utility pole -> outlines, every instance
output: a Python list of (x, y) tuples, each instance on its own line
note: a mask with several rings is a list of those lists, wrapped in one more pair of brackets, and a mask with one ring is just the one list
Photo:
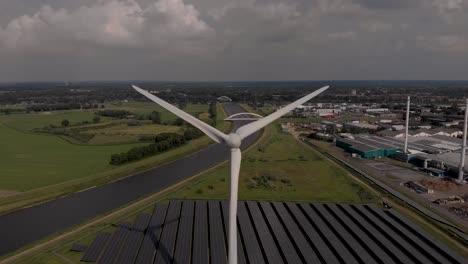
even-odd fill
[(459, 182), (463, 182), (464, 180), (464, 174), (465, 156), (467, 140), (467, 136), (468, 116), (468, 99), (466, 99), (465, 110), (464, 128), (463, 132), (463, 136), (462, 147), (460, 157), (459, 171), (458, 180)]
[(409, 125), (410, 101), (410, 96), (408, 96), (407, 99), (406, 120), (405, 133), (404, 151), (405, 154), (409, 153), (408, 152), (408, 141)]

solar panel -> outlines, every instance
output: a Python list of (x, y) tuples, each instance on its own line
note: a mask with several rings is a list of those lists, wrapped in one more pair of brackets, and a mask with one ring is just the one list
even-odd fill
[(202, 264), (209, 263), (209, 248), (207, 222), (208, 224), (207, 213), (208, 213), (207, 208), (207, 203), (204, 201), (197, 201), (196, 203), (194, 227), (193, 247), (192, 256), (192, 263), (197, 264)]
[(157, 249), (165, 218), (167, 209), (168, 208), (167, 204), (156, 204), (155, 208), (152, 216), (150, 222), (140, 249), (138, 253), (137, 258), (135, 263), (139, 263), (143, 264), (152, 263)]
[(275, 208), (284, 226), (289, 234), (291, 241), (295, 244), (306, 263), (319, 263), (321, 262), (318, 256), (317, 256), (307, 240), (304, 235), (298, 227), (289, 213), (286, 209), (283, 203), (277, 202), (273, 202), (272, 204)]
[(348, 216), (353, 217), (360, 226), (362, 230), (367, 231), (369, 235), (373, 238), (374, 242), (376, 243), (390, 255), (396, 262), (403, 263), (413, 263), (413, 261), (411, 260), (394, 245), (388, 239), (385, 235), (381, 233), (372, 226), (372, 224), (367, 221), (354, 210), (349, 206), (343, 206), (344, 210), (348, 213)]
[(145, 231), (148, 225), (152, 215), (144, 213), (139, 215), (138, 216), (131, 228), (131, 229), (136, 231), (143, 232)]
[(143, 233), (138, 231), (132, 230), (128, 236), (125, 242), (125, 243), (122, 247), (121, 252), (119, 256), (116, 261), (116, 263), (120, 263), (123, 264), (128, 263), (132, 263), (134, 262), (139, 249), (141, 244), (144, 237)]
[(240, 202), (238, 205), (238, 218), (239, 226), (242, 231), (243, 236), (246, 250), (246, 254), (248, 258), (250, 263), (258, 263), (260, 264), (265, 262), (259, 243), (256, 236), (254, 228), (249, 216), (246, 206), (244, 202)]
[(299, 226), (303, 232), (308, 240), (314, 247), (323, 261), (324, 262), (332, 264), (336, 264), (340, 263), (335, 254), (327, 245), (326, 241), (318, 231), (309, 221), (306, 216), (302, 213), (299, 207), (294, 203), (285, 203), (291, 212), (291, 214), (296, 220), (299, 224)]
[(223, 223), (221, 215), (221, 209), (219, 201), (208, 201), (209, 226), (210, 234), (209, 233), (210, 249), (211, 263), (226, 263), (227, 259), (227, 255), (224, 240), (225, 242), (224, 236)]
[(87, 250), (88, 246), (82, 244), (74, 243), (70, 249), (70, 251), (81, 252), (85, 252)]
[(357, 211), (367, 220), (371, 223), (394, 244), (401, 250), (403, 254), (407, 255), (410, 258), (416, 263), (428, 263), (431, 261), (422, 254), (409, 243), (386, 225), (376, 217), (367, 210), (361, 205), (351, 206)]
[(164, 224), (164, 229), (163, 227), (161, 238), (157, 248), (155, 263), (171, 263), (173, 256), (175, 242), (179, 220), (180, 213), (181, 209), (181, 201), (177, 201), (171, 200), (169, 206)]
[[(393, 221), (386, 215), (385, 215), (381, 209), (374, 210), (368, 206), (364, 206), (359, 209), (363, 211), (366, 210), (376, 218), (373, 220), (379, 222), (389, 230), (389, 232), (393, 232), (395, 236), (401, 237), (403, 241), (403, 245), (408, 249), (420, 260), (425, 263), (440, 262), (435, 258), (431, 255), (432, 250), (427, 251), (422, 248), (422, 245), (419, 245), (419, 243), (412, 239), (404, 232), (402, 232), (400, 225)], [(415, 238), (414, 236), (411, 237)]]
[(257, 203), (252, 201), (248, 201), (247, 204), (248, 208), (250, 211), (256, 229), (258, 233), (258, 237), (260, 238), (261, 245), (266, 256), (266, 261), (269, 263), (284, 263), (282, 258), (276, 245), (274, 239), (260, 210)]
[(111, 236), (111, 234), (109, 233), (98, 233), (96, 237), (86, 251), (84, 255), (81, 259), (81, 261), (86, 262), (96, 262), (98, 259), (107, 242)]
[(120, 226), (114, 233), (111, 237), (109, 242), (103, 252), (101, 256), (98, 260), (98, 264), (107, 264), (114, 263), (116, 259), (125, 240), (130, 232), (127, 226)]
[(412, 233), (416, 235), (434, 250), (443, 255), (446, 259), (452, 263), (466, 263), (466, 260), (445, 245), (438, 241), (432, 238), (418, 226), (413, 222), (404, 217), (400, 214), (393, 210), (391, 211), (385, 211), (385, 212), (408, 230), (408, 232)]
[(150, 220), (151, 215), (147, 214), (140, 214), (135, 221), (131, 226), (131, 230), (127, 238), (122, 246), (120, 254), (117, 258), (116, 263), (133, 263), (135, 259), (141, 244), (144, 237), (144, 233), (143, 232), (146, 228)]
[(193, 223), (194, 211), (195, 205), (193, 201), (185, 201), (182, 205), (182, 209), (181, 214), (179, 228), (177, 235), (177, 244), (175, 249), (174, 258), (174, 263), (190, 263), (192, 247), (192, 237)]
[(367, 247), (369, 254), (373, 255), (373, 257), (377, 262), (390, 263), (395, 263), (393, 259), (375, 243), (372, 240), (366, 233), (361, 231), (360, 227), (355, 224), (352, 219), (351, 219), (339, 209), (337, 205), (333, 204), (333, 205), (328, 204), (328, 208), (335, 214), (337, 219), (341, 220), (348, 228), (355, 238), (359, 240), (364, 247)]
[(335, 218), (335, 217), (331, 215), (323, 205), (319, 204), (314, 204), (314, 207), (318, 210), (319, 214), (323, 216), (336, 232), (338, 236), (342, 238), (342, 241), (346, 241), (348, 248), (353, 254), (359, 262), (364, 263), (374, 262), (372, 257), (370, 255), (354, 237), (350, 234), (348, 232)]
[(330, 248), (335, 252), (336, 256), (346, 263), (353, 263), (357, 264), (358, 262), (343, 243), (340, 237), (339, 239), (336, 235), (315, 211), (312, 209), (311, 204), (301, 203), (300, 205), (303, 210), (310, 220), (310, 221), (314, 222), (320, 231), (324, 235), (323, 237), (331, 244)]
[(263, 210), (266, 219), (268, 219), (269, 224), (279, 246), (285, 258), (287, 263), (302, 263), (301, 259), (296, 251), (294, 246), (288, 236), (279, 220), (276, 215), (270, 203), (260, 203), (261, 207)]

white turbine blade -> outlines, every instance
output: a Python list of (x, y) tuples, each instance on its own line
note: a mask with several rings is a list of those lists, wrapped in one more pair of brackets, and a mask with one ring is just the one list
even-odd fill
[(251, 123), (245, 125), (237, 129), (236, 133), (243, 139), (261, 129), (275, 120), (286, 114), (291, 111), (295, 108), (303, 104), (321, 93), (329, 88), (329, 86), (325, 86), (313, 92), (308, 95), (303, 97), (292, 103), (273, 113), (263, 118)]
[(239, 174), (241, 163), (241, 152), (239, 148), (231, 148), (231, 168), (230, 191), (229, 218), (228, 247), (228, 256), (229, 264), (237, 264), (237, 215), (238, 193)]
[(148, 92), (134, 85), (131, 85), (134, 89), (143, 95), (161, 106), (172, 113), (199, 129), (216, 142), (221, 143), (227, 139), (227, 135), (226, 135), (215, 128), (192, 116), (172, 105), (159, 98)]

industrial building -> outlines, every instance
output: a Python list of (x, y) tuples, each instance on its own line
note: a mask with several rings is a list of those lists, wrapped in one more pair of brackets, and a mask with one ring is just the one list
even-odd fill
[[(427, 169), (429, 174), (440, 177), (445, 176), (454, 176), (459, 172), (460, 156), (460, 152), (446, 152), (448, 153), (437, 154), (433, 154), (421, 153), (414, 155), (412, 155), (409, 161), (425, 169)], [(464, 167), (464, 172), (468, 171), (468, 167), (466, 164)], [(437, 173), (431, 169), (434, 168), (441, 172)]]
[(344, 123), (344, 127), (348, 129), (354, 129), (371, 130), (376, 130), (380, 127), (377, 125), (376, 125), (365, 123), (354, 122)]
[[(403, 139), (399, 139), (387, 137), (371, 136), (357, 136), (355, 135), (351, 138), (340, 138), (336, 140), (336, 146), (346, 150), (347, 152), (357, 154), (363, 158), (374, 159), (384, 157), (390, 157), (410, 162), (424, 169), (426, 173), (436, 177), (453, 176), (458, 172), (461, 144), (460, 139), (443, 136), (436, 136), (428, 138), (409, 138), (408, 147), (409, 153), (403, 154), (404, 143)], [(465, 166), (465, 171), (468, 171), (468, 166)]]
[[(408, 137), (408, 148), (409, 152), (414, 154), (419, 153), (438, 154), (452, 151), (457, 150), (461, 148), (461, 144), (454, 143), (455, 138), (443, 137)], [(404, 147), (404, 138), (380, 137), (376, 137), (380, 142), (396, 147), (403, 149)]]
[(351, 153), (357, 154), (364, 158), (373, 159), (383, 157), (390, 157), (395, 156), (400, 147), (394, 146), (393, 145), (380, 142), (378, 137), (370, 136), (360, 136), (353, 139), (337, 139), (336, 146), (342, 148)]

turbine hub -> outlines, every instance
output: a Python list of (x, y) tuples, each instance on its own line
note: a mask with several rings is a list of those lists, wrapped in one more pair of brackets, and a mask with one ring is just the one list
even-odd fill
[(231, 148), (239, 148), (242, 142), (240, 136), (234, 133), (230, 133), (226, 142), (227, 145)]

